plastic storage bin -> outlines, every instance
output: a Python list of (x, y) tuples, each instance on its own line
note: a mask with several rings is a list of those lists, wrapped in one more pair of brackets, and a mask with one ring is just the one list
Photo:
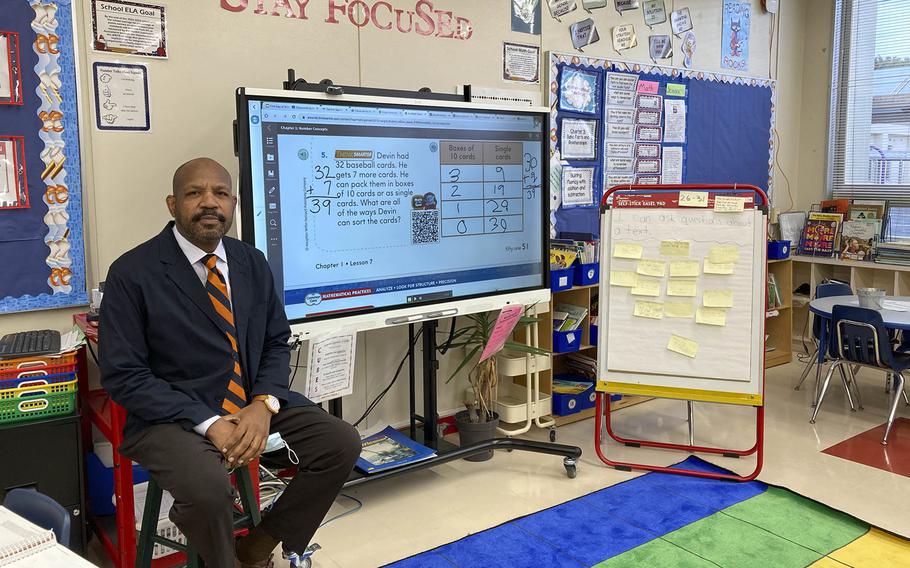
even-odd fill
[(590, 263), (588, 264), (576, 264), (575, 269), (574, 284), (578, 286), (586, 286), (596, 284), (599, 282), (599, 263)]
[[(564, 416), (576, 413), (595, 406), (596, 394), (593, 381), (585, 391), (575, 394), (553, 392), (553, 414), (560, 416)], [(568, 377), (573, 380), (582, 380), (580, 379), (575, 379)]]
[(767, 256), (769, 260), (782, 260), (788, 258), (791, 252), (791, 242), (788, 240), (783, 240), (779, 241), (768, 241), (767, 246)]
[[(115, 507), (112, 501), (114, 489), (114, 481), (113, 468), (106, 467), (97, 454), (93, 452), (87, 452), (85, 462), (88, 490), (88, 495), (91, 513), (95, 516), (115, 514)], [(148, 474), (140, 465), (132, 465), (134, 484), (148, 481)]]
[(580, 329), (569, 331), (553, 331), (553, 351), (560, 353), (578, 351), (581, 345), (582, 333)]
[(596, 347), (598, 344), (598, 325), (592, 324), (589, 329), (590, 343), (591, 345)]
[(70, 373), (74, 373), (76, 369), (76, 358), (75, 351), (58, 356), (46, 356), (0, 361), (0, 381), (15, 379)]
[(551, 290), (555, 292), (569, 289), (573, 287), (575, 270), (574, 266), (563, 269), (551, 270)]

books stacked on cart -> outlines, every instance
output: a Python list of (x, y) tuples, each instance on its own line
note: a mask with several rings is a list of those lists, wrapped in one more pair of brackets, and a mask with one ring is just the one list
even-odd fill
[(875, 258), (876, 263), (894, 264), (899, 265), (910, 266), (910, 243), (906, 242), (903, 243), (892, 242), (888, 243), (881, 243), (878, 245), (877, 254)]

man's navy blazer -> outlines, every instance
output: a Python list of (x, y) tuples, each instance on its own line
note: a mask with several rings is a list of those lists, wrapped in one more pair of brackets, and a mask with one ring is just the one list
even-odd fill
[[(177, 243), (170, 222), (160, 234), (123, 255), (112, 264), (105, 282), (99, 331), (101, 383), (113, 399), (128, 411), (124, 435), (129, 436), (153, 424), (176, 422), (188, 430), (214, 416), (222, 414), (221, 406), (233, 369), (232, 349), (228, 340), (217, 324), (218, 317), (201, 281)], [(223, 241), (228, 261), (233, 313), (245, 386), (249, 396), (270, 394), (280, 399), (283, 408), (313, 404), (303, 396), (289, 390), (290, 328), (268, 264), (260, 251), (236, 239), (224, 237)]]

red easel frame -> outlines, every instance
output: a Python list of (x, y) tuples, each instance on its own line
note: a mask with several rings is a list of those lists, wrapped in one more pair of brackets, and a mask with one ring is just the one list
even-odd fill
[[(634, 469), (691, 476), (700, 478), (719, 479), (743, 482), (754, 480), (761, 471), (763, 463), (765, 366), (765, 354), (762, 350), (762, 405), (756, 407), (756, 442), (751, 448), (744, 450), (728, 449), (623, 438), (615, 434), (612, 427), (610, 405), (605, 402), (605, 392), (597, 391), (595, 406), (595, 449), (600, 460), (607, 465), (619, 470), (630, 471)], [(638, 447), (642, 446), (692, 452), (716, 454), (734, 458), (756, 454), (756, 466), (753, 472), (745, 476), (685, 469), (679, 469), (653, 465), (614, 461), (607, 458), (602, 447), (601, 416), (603, 416), (606, 431), (613, 440), (626, 445)], [(631, 185), (615, 186), (609, 189), (603, 196), (601, 204), (601, 213), (607, 208), (608, 199), (616, 192), (624, 191), (637, 192), (665, 192), (692, 190), (723, 193), (745, 191), (752, 192), (761, 198), (761, 207), (767, 208), (769, 203), (766, 193), (756, 186), (735, 184), (661, 184), (657, 185)], [(765, 278), (765, 293), (763, 298), (767, 298), (767, 278)]]

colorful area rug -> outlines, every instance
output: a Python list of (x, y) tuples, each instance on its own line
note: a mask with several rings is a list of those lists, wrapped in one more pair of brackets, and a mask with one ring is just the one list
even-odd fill
[[(580, 568), (657, 567), (728, 568), (851, 567), (855, 568), (910, 567), (910, 541), (890, 535), (852, 517), (789, 491), (759, 482), (737, 483), (657, 473), (650, 473), (542, 511), (529, 515), (389, 565), (393, 568), (523, 568)], [(676, 466), (707, 471), (725, 471), (693, 456)]]

